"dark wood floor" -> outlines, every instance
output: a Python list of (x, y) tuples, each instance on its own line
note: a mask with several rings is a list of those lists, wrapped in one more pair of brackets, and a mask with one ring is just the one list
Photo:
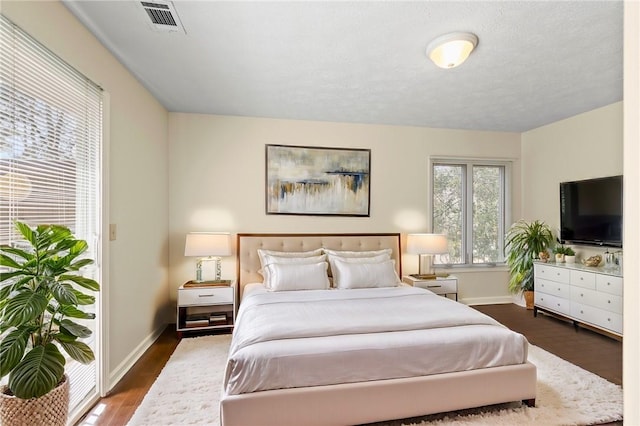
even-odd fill
[[(534, 319), (532, 311), (528, 311), (516, 305), (505, 305), (494, 305), (476, 306), (477, 309), (491, 316), (508, 327), (525, 335), (529, 342), (561, 357), (616, 384), (622, 384), (622, 342), (582, 328), (576, 333), (572, 324), (540, 313)], [(169, 358), (179, 341), (176, 335), (174, 326), (169, 326), (106, 398), (101, 399), (79, 424), (84, 425), (125, 425), (131, 417)]]

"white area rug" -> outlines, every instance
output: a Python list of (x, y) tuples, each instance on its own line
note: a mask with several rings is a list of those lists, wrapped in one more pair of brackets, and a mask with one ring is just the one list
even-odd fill
[[(537, 400), (535, 409), (516, 404), (507, 404), (401, 421), (388, 422), (379, 424), (390, 424), (487, 425), (585, 425), (622, 420), (623, 402), (622, 388), (534, 346), (530, 346), (529, 358), (538, 368)], [(227, 352), (231, 335), (217, 335), (184, 339), (180, 343), (130, 421), (128, 425), (219, 425), (219, 411), (218, 404)]]

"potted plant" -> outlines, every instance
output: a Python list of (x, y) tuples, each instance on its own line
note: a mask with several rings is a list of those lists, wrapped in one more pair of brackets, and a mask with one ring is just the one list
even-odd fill
[(557, 246), (553, 249), (553, 253), (555, 253), (555, 258), (557, 263), (563, 263), (561, 262), (571, 263), (575, 263), (575, 251), (570, 247), (565, 246), (561, 244), (561, 245)]
[(511, 226), (506, 235), (505, 244), (506, 261), (509, 267), (510, 276), (508, 289), (513, 293), (523, 293), (527, 304), (527, 309), (533, 309), (533, 293), (534, 287), (533, 264), (534, 260), (538, 257), (540, 252), (546, 252), (549, 247), (553, 244), (554, 238), (551, 229), (545, 222), (537, 220), (530, 222), (519, 220)]
[(555, 255), (555, 262), (558, 263), (564, 263), (565, 260), (566, 248), (564, 245), (561, 244), (555, 247), (554, 246), (553, 252)]
[(65, 425), (67, 421), (69, 381), (64, 374), (65, 358), (61, 349), (71, 358), (85, 364), (94, 361), (93, 349), (79, 340), (90, 336), (92, 332), (89, 328), (74, 321), (94, 319), (96, 315), (77, 308), (95, 303), (95, 297), (79, 290), (99, 291), (99, 285), (95, 280), (81, 276), (79, 272), (82, 267), (91, 264), (93, 260), (81, 257), (88, 247), (86, 241), (76, 239), (68, 228), (56, 225), (40, 225), (33, 229), (21, 222), (16, 222), (16, 228), (29, 246), (26, 250), (5, 245), (0, 246), (0, 266), (4, 269), (0, 275), (0, 331), (3, 337), (0, 343), (0, 377), (8, 376), (8, 384), (0, 389), (0, 423), (5, 424), (54, 424)]

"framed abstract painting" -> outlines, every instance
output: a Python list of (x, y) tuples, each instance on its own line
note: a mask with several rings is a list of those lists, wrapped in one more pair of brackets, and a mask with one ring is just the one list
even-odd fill
[(370, 171), (371, 149), (357, 149), (275, 145), (266, 145), (266, 214), (343, 216), (370, 216)]

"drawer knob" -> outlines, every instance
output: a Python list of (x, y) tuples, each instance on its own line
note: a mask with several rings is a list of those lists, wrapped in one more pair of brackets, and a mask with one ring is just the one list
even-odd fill
[(198, 297), (212, 297), (215, 295), (211, 294), (202, 294), (198, 295)]
[(610, 323), (611, 319), (610, 318), (607, 319)]
[(558, 291), (561, 291), (561, 288), (558, 288)]
[(581, 309), (580, 313), (583, 314), (584, 313)]
[(580, 296), (583, 297), (583, 294), (581, 292)]
[(561, 304), (557, 303), (557, 306), (560, 307), (560, 305)]
[(609, 305), (611, 302), (609, 299), (608, 301)]
[(580, 277), (580, 280), (583, 280), (583, 277)]

